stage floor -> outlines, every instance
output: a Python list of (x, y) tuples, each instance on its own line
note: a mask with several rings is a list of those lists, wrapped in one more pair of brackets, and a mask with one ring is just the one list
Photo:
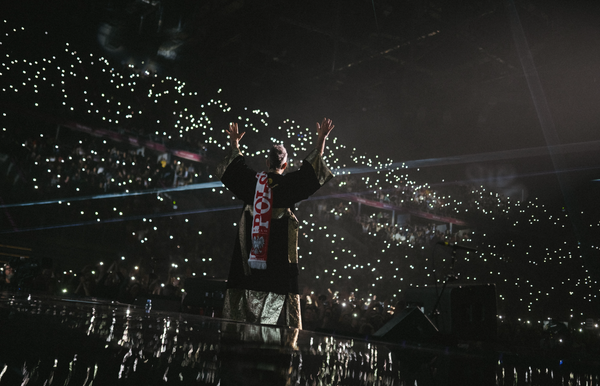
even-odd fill
[(63, 298), (17, 293), (0, 293), (0, 385), (159, 385), (163, 384), (200, 385), (502, 385), (597, 385), (599, 370), (556, 361), (541, 361), (491, 349), (399, 342), (394, 343), (337, 336), (287, 328), (239, 323), (227, 320), (174, 312), (166, 312), (107, 301)]

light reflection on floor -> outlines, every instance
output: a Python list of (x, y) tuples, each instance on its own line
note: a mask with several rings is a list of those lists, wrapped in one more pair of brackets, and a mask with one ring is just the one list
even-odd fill
[(0, 347), (0, 385), (26, 384), (31, 385), (57, 384), (64, 385), (147, 385), (170, 384), (220, 385), (439, 385), (544, 385), (549, 384), (590, 385), (598, 380), (598, 372), (578, 375), (555, 368), (522, 364), (515, 357), (495, 352), (471, 351), (439, 346), (422, 346), (404, 343), (394, 344), (330, 336), (307, 331), (269, 326), (245, 324), (182, 313), (164, 312), (111, 302), (36, 296), (19, 293), (2, 293), (0, 297), (0, 329), (2, 336)]

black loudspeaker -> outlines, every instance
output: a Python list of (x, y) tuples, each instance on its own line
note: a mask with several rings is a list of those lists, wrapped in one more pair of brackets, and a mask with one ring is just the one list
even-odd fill
[(224, 304), (227, 281), (225, 280), (196, 278), (187, 278), (184, 284), (185, 294), (182, 303), (182, 312), (219, 317), (221, 316)]
[(410, 307), (396, 312), (393, 318), (372, 335), (373, 337), (387, 342), (395, 343), (399, 343), (407, 341), (417, 343), (435, 343), (438, 339), (438, 330), (428, 318), (423, 313), (418, 307)]
[(450, 335), (457, 340), (468, 341), (495, 342), (497, 336), (497, 314), (495, 284), (473, 285), (456, 285), (447, 285), (442, 294), (437, 308), (438, 312), (433, 314), (434, 308), (442, 290), (442, 286), (434, 287), (409, 288), (405, 292), (405, 300), (408, 305), (419, 306), (423, 308), (425, 314), (428, 315), (441, 334)]

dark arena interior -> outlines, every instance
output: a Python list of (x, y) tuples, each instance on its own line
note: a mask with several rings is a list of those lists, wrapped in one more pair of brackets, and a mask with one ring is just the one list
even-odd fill
[[(559, 0), (333, 0), (329, 1), (245, 0), (25, 0), (0, 3), (0, 51), (0, 332), (0, 385), (442, 385), (596, 385), (600, 383), (600, 204), (600, 110), (594, 101), (600, 101), (600, 2)], [(218, 166), (231, 145), (226, 129), (235, 122), (245, 134), (239, 146), (249, 166), (262, 171), (269, 146), (283, 142), (288, 152), (288, 171), (298, 171), (317, 140), (315, 124), (325, 117), (334, 121), (323, 158), (335, 177), (292, 209), (298, 220), (298, 284), (303, 328), (235, 320), (223, 315), (228, 276), (243, 204), (218, 178)]]

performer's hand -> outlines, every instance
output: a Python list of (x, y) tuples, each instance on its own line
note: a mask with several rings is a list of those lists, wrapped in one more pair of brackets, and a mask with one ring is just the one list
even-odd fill
[(335, 127), (332, 123), (331, 119), (324, 118), (321, 124), (317, 123), (318, 141), (316, 147), (321, 156), (323, 154), (326, 140), (331, 130)]
[(335, 127), (332, 123), (331, 119), (324, 118), (321, 124), (320, 125), (317, 121), (317, 129), (319, 136), (319, 138), (323, 137), (325, 140), (329, 134), (334, 127)]
[(238, 124), (236, 123), (230, 123), (229, 128), (230, 129), (226, 129), (226, 133), (229, 135), (230, 139), (230, 143), (232, 147), (236, 149), (239, 148), (239, 141), (245, 134), (245, 132), (240, 133), (238, 129)]

